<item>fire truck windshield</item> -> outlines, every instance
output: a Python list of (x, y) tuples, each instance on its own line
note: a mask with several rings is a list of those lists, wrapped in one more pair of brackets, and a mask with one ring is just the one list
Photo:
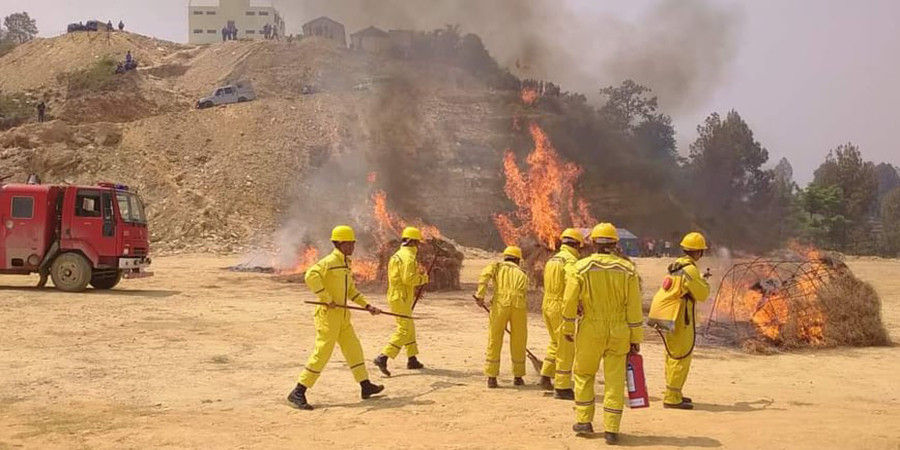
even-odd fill
[(117, 201), (122, 220), (127, 223), (131, 223), (146, 224), (147, 222), (142, 201), (137, 195), (125, 192), (116, 192)]

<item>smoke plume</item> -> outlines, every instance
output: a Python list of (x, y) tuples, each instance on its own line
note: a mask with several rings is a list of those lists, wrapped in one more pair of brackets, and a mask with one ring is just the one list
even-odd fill
[(725, 77), (735, 54), (736, 42), (742, 23), (740, 12), (731, 7), (708, 0), (659, 0), (634, 23), (593, 11), (584, 1), (575, 12), (572, 3), (553, 0), (460, 0), (448, 1), (394, 0), (307, 0), (299, 4), (281, 5), (291, 23), (299, 24), (324, 14), (345, 24), (348, 34), (371, 25), (387, 29), (432, 30), (450, 24), (460, 24), (463, 31), (476, 33), (499, 62), (523, 78), (545, 79), (562, 85), (565, 89), (594, 96), (600, 87), (619, 84), (625, 79), (631, 78), (654, 89), (665, 109), (672, 114), (691, 112), (708, 100)]

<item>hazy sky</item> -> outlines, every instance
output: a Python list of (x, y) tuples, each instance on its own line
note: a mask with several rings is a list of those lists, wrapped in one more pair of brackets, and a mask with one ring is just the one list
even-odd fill
[[(682, 153), (696, 136), (695, 128), (710, 112), (737, 109), (752, 127), (758, 140), (770, 151), (772, 166), (784, 155), (793, 163), (797, 180), (805, 184), (830, 149), (849, 141), (859, 144), (866, 159), (900, 165), (900, 147), (892, 133), (899, 123), (900, 91), (900, 0), (715, 0), (740, 10), (743, 19), (738, 39), (737, 54), (727, 71), (724, 82), (712, 87), (710, 97), (693, 112), (675, 117)], [(0, 16), (25, 9), (36, 19), (42, 36), (53, 36), (64, 32), (67, 23), (92, 18), (124, 20), (129, 30), (183, 43), (187, 37), (187, 0), (0, 0)], [(565, 0), (583, 21), (595, 16), (599, 27), (604, 23), (602, 17), (615, 16), (625, 21), (635, 21), (657, 0)], [(319, 12), (311, 10), (306, 18), (302, 13), (304, 0), (276, 0), (276, 4), (284, 5), (289, 32), (296, 32), (301, 23)]]

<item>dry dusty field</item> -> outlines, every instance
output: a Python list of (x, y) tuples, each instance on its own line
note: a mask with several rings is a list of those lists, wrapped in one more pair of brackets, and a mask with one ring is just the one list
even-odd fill
[[(275, 283), (265, 275), (224, 272), (233, 259), (205, 256), (181, 256), (156, 259), (156, 278), (122, 283), (122, 289), (107, 293), (68, 294), (25, 286), (36, 278), (0, 277), (0, 347), (0, 448), (403, 448), (490, 449), (525, 448), (574, 449), (603, 447), (603, 441), (575, 438), (570, 430), (574, 419), (571, 403), (552, 399), (534, 386), (538, 377), (529, 372), (529, 387), (514, 390), (505, 356), (500, 390), (488, 391), (481, 375), (487, 318), (468, 300), (469, 292), (433, 294), (420, 305), (419, 340), (426, 372), (411, 372), (400, 368), (403, 358), (393, 363), (394, 377), (385, 380), (374, 370), (371, 379), (388, 386), (383, 397), (363, 402), (338, 350), (309, 398), (318, 409), (311, 412), (293, 410), (285, 400), (313, 344), (311, 307), (301, 302), (312, 298), (303, 286)], [(700, 347), (686, 391), (696, 401), (696, 411), (677, 411), (661, 409), (663, 348), (650, 334), (644, 350), (653, 404), (649, 409), (626, 411), (622, 426), (623, 446), (786, 449), (851, 448), (900, 449), (900, 348), (838, 349), (754, 357), (731, 349)], [(900, 261), (855, 260), (850, 265), (864, 279), (873, 283), (883, 299), (885, 320), (895, 343), (900, 340)], [(392, 330), (392, 319), (357, 313), (354, 320), (369, 361), (378, 353)], [(530, 317), (529, 346), (541, 355), (547, 338), (538, 316)], [(659, 284), (665, 261), (639, 260), (648, 287)], [(471, 283), (481, 261), (471, 261), (463, 277)], [(374, 292), (369, 299), (383, 306), (383, 294)]]

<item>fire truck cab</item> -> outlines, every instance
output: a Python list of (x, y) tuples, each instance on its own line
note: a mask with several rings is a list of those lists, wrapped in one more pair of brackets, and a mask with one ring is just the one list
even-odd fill
[(84, 291), (89, 283), (96, 289), (113, 289), (122, 278), (141, 278), (153, 275), (146, 270), (150, 264), (148, 226), (141, 198), (126, 186), (102, 182), (95, 186), (74, 186), (29, 184), (0, 184), (0, 274), (40, 274), (39, 286), (43, 288), (49, 276), (57, 289), (72, 292)]

